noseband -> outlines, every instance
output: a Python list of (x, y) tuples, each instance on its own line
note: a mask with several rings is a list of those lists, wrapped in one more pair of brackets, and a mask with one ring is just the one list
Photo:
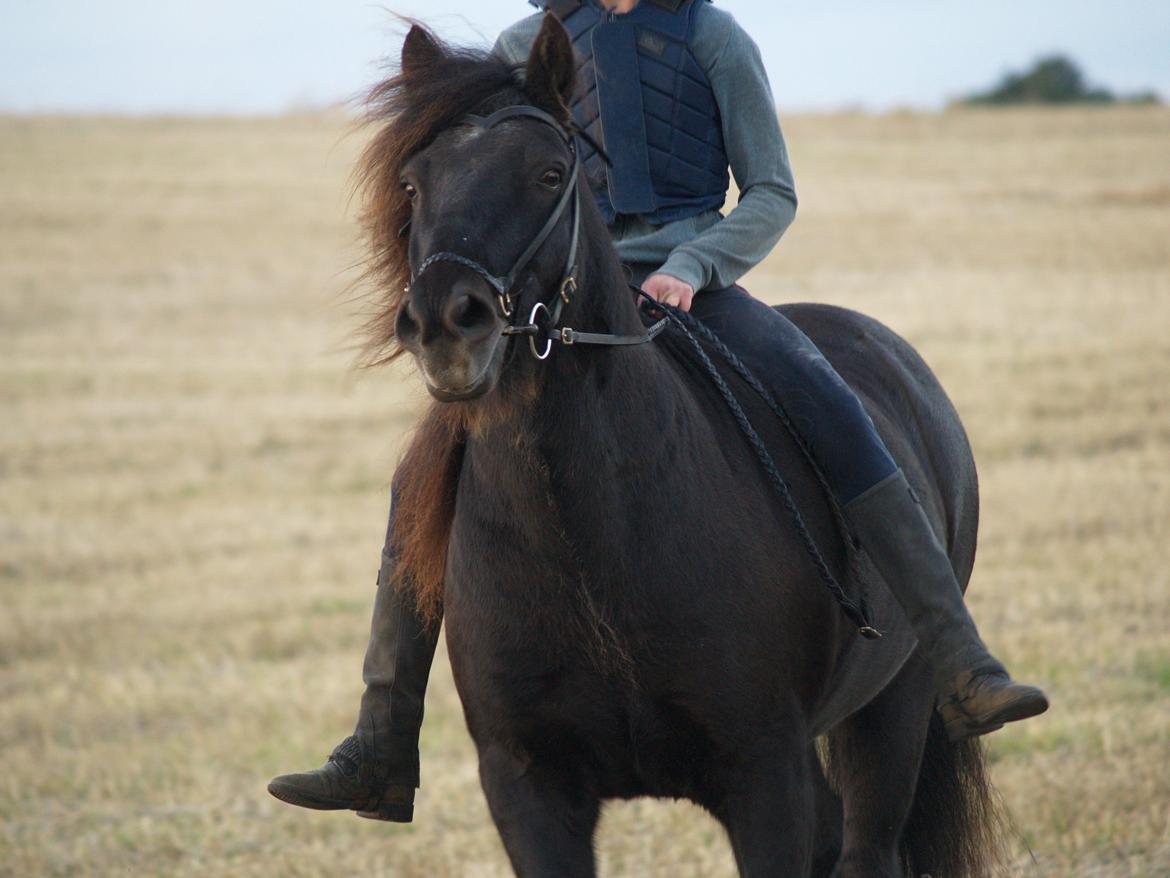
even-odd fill
[[(486, 117), (472, 114), (463, 117), (460, 124), (471, 125), (484, 131), (490, 130), (502, 122), (518, 118), (532, 118), (555, 129), (565, 143), (572, 157), (572, 166), (567, 185), (552, 212), (540, 230), (503, 276), (494, 275), (476, 259), (450, 251), (441, 251), (428, 256), (412, 274), (411, 285), (430, 267), (440, 262), (454, 263), (476, 272), (494, 289), (501, 312), (508, 325), (502, 332), (506, 335), (527, 335), (531, 352), (539, 360), (548, 359), (553, 343), (621, 346), (642, 344), (653, 340), (666, 326), (667, 318), (663, 318), (639, 335), (619, 335), (583, 332), (558, 326), (564, 306), (570, 302), (579, 288), (576, 277), (581, 215), (581, 165), (573, 133), (551, 115), (533, 106), (520, 105), (503, 108)], [(570, 244), (557, 292), (549, 303), (538, 301), (531, 310), (527, 324), (516, 324), (513, 289), (518, 276), (542, 247), (567, 212), (571, 201), (573, 205)], [(538, 345), (544, 341), (543, 351)]]

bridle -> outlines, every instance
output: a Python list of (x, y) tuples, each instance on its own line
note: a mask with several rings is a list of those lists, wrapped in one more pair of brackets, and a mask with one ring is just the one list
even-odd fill
[[(572, 168), (564, 190), (543, 226), (503, 276), (494, 275), (476, 259), (450, 251), (441, 251), (430, 255), (412, 272), (411, 285), (433, 265), (442, 262), (454, 263), (476, 272), (495, 290), (500, 311), (508, 324), (502, 332), (506, 335), (527, 335), (532, 355), (539, 360), (548, 359), (555, 341), (565, 345), (584, 344), (616, 346), (638, 345), (652, 341), (667, 325), (668, 319), (664, 317), (647, 328), (644, 334), (629, 335), (583, 332), (559, 324), (564, 308), (578, 291), (578, 257), (581, 218), (581, 162), (576, 148), (575, 135), (550, 114), (529, 104), (503, 108), (486, 117), (472, 114), (463, 117), (458, 124), (471, 125), (486, 131), (505, 121), (518, 118), (532, 118), (555, 129), (565, 143), (572, 157)], [(515, 304), (513, 291), (519, 274), (524, 270), (562, 220), (572, 202), (573, 206), (569, 249), (557, 291), (550, 302), (536, 301), (525, 324), (515, 324)], [(543, 351), (538, 345), (544, 341)]]

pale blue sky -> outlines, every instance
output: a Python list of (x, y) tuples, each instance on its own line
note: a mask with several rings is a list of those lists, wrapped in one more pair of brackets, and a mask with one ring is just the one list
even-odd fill
[[(396, 52), (402, 36), (388, 10), (423, 19), (452, 40), (487, 43), (509, 22), (532, 11), (523, 0), (387, 0), (382, 4), (331, 0), (0, 0), (0, 111), (278, 112), (296, 105), (333, 103), (353, 96), (377, 77), (377, 58)], [(1170, 0), (740, 0), (719, 0), (760, 42), (781, 110), (939, 105), (949, 98), (992, 82), (1007, 69), (1019, 69), (1044, 52), (1065, 51), (1082, 64), (1092, 81), (1126, 92), (1151, 87), (1170, 98)]]

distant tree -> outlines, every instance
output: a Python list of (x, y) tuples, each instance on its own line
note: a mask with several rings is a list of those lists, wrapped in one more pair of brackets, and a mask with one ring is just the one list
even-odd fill
[(1089, 88), (1079, 67), (1067, 57), (1057, 55), (1039, 59), (1030, 70), (1023, 73), (1009, 73), (1003, 77), (999, 84), (988, 91), (971, 95), (966, 99), (966, 103), (981, 104), (1061, 103), (1084, 102), (1105, 103), (1115, 101), (1115, 96), (1106, 90)]
[(1121, 100), (1140, 103), (1156, 103), (1160, 100), (1154, 92), (1146, 92), (1122, 99), (1107, 89), (1089, 86), (1079, 66), (1064, 55), (1054, 55), (1039, 59), (1024, 73), (1007, 73), (998, 84), (988, 91), (971, 95), (964, 99), (964, 103), (982, 105), (1086, 103), (1111, 103)]
[(1159, 94), (1152, 90), (1147, 90), (1124, 97), (1126, 102), (1136, 104), (1161, 104), (1162, 100)]

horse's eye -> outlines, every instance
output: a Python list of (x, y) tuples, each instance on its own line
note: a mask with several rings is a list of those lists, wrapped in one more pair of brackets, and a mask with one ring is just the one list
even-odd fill
[(545, 186), (551, 189), (556, 189), (560, 187), (563, 179), (561, 172), (554, 169), (545, 172), (541, 178), (541, 183)]
[(409, 200), (413, 201), (416, 197), (418, 193), (416, 187), (408, 182), (404, 182), (402, 185), (403, 192), (405, 193)]

